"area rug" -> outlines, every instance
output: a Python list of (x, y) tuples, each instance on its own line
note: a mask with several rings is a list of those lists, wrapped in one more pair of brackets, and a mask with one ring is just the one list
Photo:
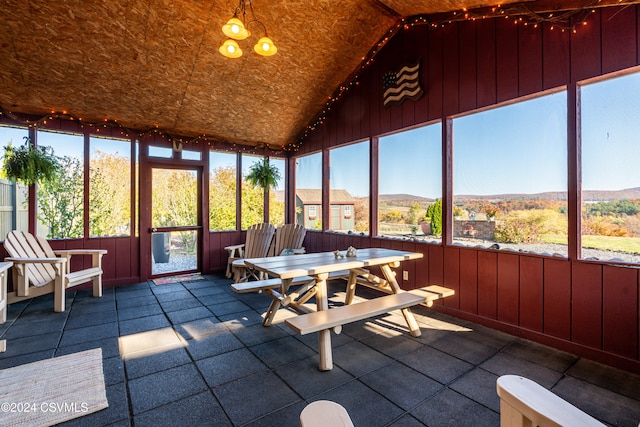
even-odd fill
[(182, 282), (186, 282), (200, 280), (204, 280), (204, 277), (199, 273), (195, 273), (193, 274), (188, 274), (184, 275), (167, 277), (155, 279), (153, 279), (154, 284), (157, 285), (169, 284)]
[(106, 396), (102, 363), (102, 350), (99, 348), (31, 363), (11, 368), (0, 370), (0, 426), (49, 426), (90, 414), (108, 407), (108, 402)]

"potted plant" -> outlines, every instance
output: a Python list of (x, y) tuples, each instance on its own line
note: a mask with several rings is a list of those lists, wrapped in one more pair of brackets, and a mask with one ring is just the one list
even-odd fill
[(45, 181), (51, 181), (59, 170), (61, 166), (51, 147), (42, 146), (36, 147), (32, 144), (29, 138), (25, 137), (26, 141), (24, 145), (14, 146), (10, 143), (5, 147), (4, 157), (2, 167), (2, 176), (10, 180), (19, 181), (27, 185)]
[(274, 188), (275, 189), (278, 182), (281, 178), (280, 172), (275, 165), (270, 165), (268, 158), (266, 158), (261, 161), (259, 161), (250, 166), (250, 171), (246, 178), (249, 183), (254, 186), (258, 186), (264, 189)]
[(490, 206), (485, 209), (485, 213), (488, 221), (494, 221), (495, 219), (495, 217), (499, 210), (498, 208), (493, 206)]

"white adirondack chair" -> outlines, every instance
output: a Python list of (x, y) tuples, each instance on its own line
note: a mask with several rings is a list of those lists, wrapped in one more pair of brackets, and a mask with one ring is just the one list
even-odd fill
[[(101, 264), (102, 256), (108, 252), (102, 249), (79, 249), (54, 251), (45, 238), (32, 236), (29, 232), (13, 231), (8, 234), (3, 246), (9, 255), (5, 260), (13, 263), (13, 286), (14, 290), (7, 295), (7, 303), (9, 304), (53, 292), (54, 296), (54, 312), (65, 312), (65, 293), (66, 289), (91, 281), (93, 286), (93, 297), (102, 297), (102, 269)], [(72, 255), (92, 255), (92, 266), (82, 270), (70, 272), (70, 261)]]

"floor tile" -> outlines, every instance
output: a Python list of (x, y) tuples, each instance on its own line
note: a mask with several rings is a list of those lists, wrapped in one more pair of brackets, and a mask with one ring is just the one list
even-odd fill
[(301, 400), (285, 383), (270, 371), (262, 371), (236, 381), (227, 383), (213, 389), (214, 393), (227, 413), (232, 422), (236, 425), (241, 425)]
[(367, 374), (361, 377), (360, 381), (379, 393), (400, 407), (408, 411), (435, 394), (442, 388), (441, 384), (422, 374), (398, 362), (394, 361), (388, 365)]
[(131, 405), (134, 416), (150, 409), (176, 401), (203, 391), (207, 390), (206, 385), (193, 365), (189, 364), (128, 381), (129, 391), (131, 398)]
[(414, 417), (430, 427), (475, 426), (500, 426), (499, 414), (492, 410), (450, 389), (444, 390), (410, 412)]
[(473, 365), (435, 349), (428, 347), (424, 347), (407, 355), (400, 357), (399, 360), (403, 363), (443, 384), (447, 384), (473, 368)]
[(282, 366), (274, 371), (281, 378), (297, 393), (305, 399), (311, 399), (318, 395), (327, 391), (338, 387), (354, 379), (354, 376), (344, 371), (338, 365), (329, 371), (320, 371), (318, 368), (318, 357), (316, 355)]
[(233, 351), (196, 361), (196, 365), (209, 386), (215, 389), (221, 385), (247, 376), (255, 373), (267, 370), (266, 366), (250, 352), (246, 348)]
[(230, 426), (232, 425), (211, 393), (207, 391), (165, 405), (134, 416), (134, 420), (136, 427), (178, 426), (194, 426), (203, 427), (208, 426), (215, 427)]

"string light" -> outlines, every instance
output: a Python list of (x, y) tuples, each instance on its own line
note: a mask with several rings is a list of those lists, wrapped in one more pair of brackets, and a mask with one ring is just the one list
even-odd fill
[(178, 144), (188, 145), (205, 144), (209, 148), (217, 151), (236, 152), (263, 155), (282, 155), (286, 151), (280, 146), (273, 146), (267, 143), (261, 143), (254, 146), (242, 145), (221, 140), (202, 134), (192, 138), (177, 136), (164, 131), (156, 124), (151, 130), (137, 130), (124, 127), (118, 120), (106, 118), (99, 122), (89, 122), (77, 117), (73, 116), (66, 112), (57, 112), (53, 110), (49, 113), (41, 117), (35, 118), (31, 115), (11, 112), (0, 106), (0, 117), (6, 117), (15, 124), (25, 126), (29, 128), (47, 128), (53, 125), (52, 121), (59, 120), (77, 121), (79, 129), (86, 130), (90, 133), (103, 134), (105, 130), (110, 130), (112, 135), (115, 130), (122, 137), (138, 140), (154, 135), (160, 136), (172, 145), (174, 141)]

